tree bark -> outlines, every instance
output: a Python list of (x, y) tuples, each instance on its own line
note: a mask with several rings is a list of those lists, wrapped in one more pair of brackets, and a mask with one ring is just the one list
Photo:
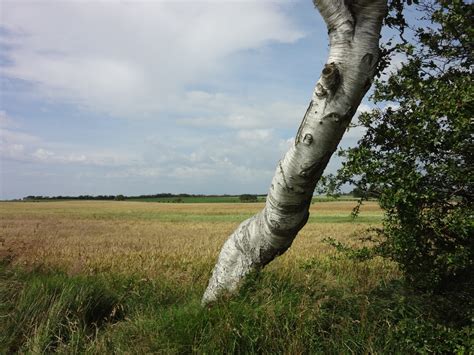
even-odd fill
[(248, 273), (260, 269), (289, 248), (300, 229), (306, 224), (309, 216), (309, 209), (315, 187), (365, 94), (371, 85), (379, 56), (379, 39), (382, 22), (387, 10), (387, 0), (314, 0), (314, 4), (321, 14), (327, 25), (330, 45), (329, 56), (314, 90), (311, 101), (296, 135), (294, 144), (278, 164), (267, 198), (265, 207), (261, 212), (241, 223), (224, 244), (202, 300), (203, 305), (209, 304), (227, 292), (231, 294), (237, 290), (239, 283)]

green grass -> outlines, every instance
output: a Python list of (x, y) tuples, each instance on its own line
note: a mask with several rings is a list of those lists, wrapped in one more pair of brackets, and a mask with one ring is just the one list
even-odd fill
[[(342, 268), (335, 267), (342, 260), (328, 259), (301, 265), (306, 275), (305, 282), (269, 271), (250, 277), (235, 298), (222, 301), (209, 309), (202, 309), (199, 302), (203, 290), (202, 286), (166, 283), (159, 280), (144, 279), (108, 274), (70, 276), (59, 271), (35, 270), (27, 272), (7, 265), (0, 267), (0, 345), (0, 353), (24, 352), (41, 353), (59, 352), (64, 353), (193, 353), (311, 353), (320, 354), (365, 353), (449, 353), (468, 354), (472, 349), (472, 327), (456, 328), (440, 324), (427, 308), (429, 300), (418, 298), (402, 288), (400, 281), (383, 282), (374, 289), (363, 291), (358, 285), (361, 281), (347, 275)], [(353, 268), (363, 270), (367, 264), (357, 263)], [(327, 273), (338, 280), (336, 284), (328, 281)], [(370, 274), (377, 271), (366, 269)]]
[[(181, 223), (190, 222), (240, 222), (254, 215), (254, 213), (228, 214), (220, 214), (172, 213), (166, 213), (146, 212), (140, 211), (122, 212), (114, 211), (112, 212), (98, 212), (88, 215), (88, 218), (99, 219), (136, 220), (153, 220), (165, 222), (177, 222)], [(382, 220), (382, 214), (377, 214), (365, 215), (354, 218), (349, 214), (319, 215), (315, 214), (310, 216), (308, 223), (380, 223)]]
[[(132, 207), (129, 209), (102, 209), (96, 208), (76, 210), (73, 214), (69, 209), (49, 211), (42, 209), (30, 209), (20, 212), (24, 215), (52, 215), (77, 219), (108, 220), (133, 221), (153, 221), (182, 223), (191, 222), (241, 222), (255, 215), (255, 212), (238, 212), (233, 210), (216, 212), (214, 211), (175, 211), (171, 212), (165, 211), (136, 209)], [(335, 212), (321, 214), (317, 212), (311, 213), (307, 223), (319, 223), (334, 224), (343, 223), (366, 224), (376, 224), (381, 223), (383, 217), (382, 213), (377, 211), (368, 213), (366, 212), (360, 214), (354, 218), (350, 212), (346, 212), (334, 211)], [(12, 212), (4, 211), (3, 215), (15, 215), (15, 211)]]

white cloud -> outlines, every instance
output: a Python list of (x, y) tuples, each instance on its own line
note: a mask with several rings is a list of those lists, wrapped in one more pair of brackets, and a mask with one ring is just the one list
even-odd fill
[(62, 165), (66, 164), (71, 165), (84, 165), (104, 167), (120, 167), (133, 165), (138, 163), (141, 161), (132, 155), (125, 156), (114, 153), (102, 152), (91, 152), (83, 153), (71, 152), (61, 153), (55, 152), (42, 148), (38, 148), (27, 157), (31, 157), (36, 162), (51, 164)]
[(145, 146), (124, 154), (117, 151), (106, 151), (92, 147), (88, 148), (81, 146), (67, 145), (57, 142), (46, 141), (41, 137), (12, 129), (1, 129), (1, 142), (0, 151), (2, 160), (31, 163), (32, 171), (28, 169), (18, 173), (25, 175), (39, 173), (43, 170), (56, 169), (62, 170), (61, 166), (84, 167), (86, 171), (80, 171), (81, 178), (112, 179), (131, 179), (138, 178), (173, 183), (179, 183), (183, 186), (192, 186), (197, 183), (212, 184), (222, 180), (232, 184), (252, 184), (270, 181), (277, 161), (287, 149), (292, 140), (279, 138), (274, 129), (254, 129), (231, 130), (219, 135), (200, 135), (190, 136), (183, 134), (170, 141), (164, 141), (160, 135), (147, 137)]
[(59, 143), (51, 142), (47, 142), (40, 137), (29, 133), (12, 129), (0, 129), (0, 160), (8, 159), (13, 161), (38, 163), (43, 164), (57, 164), (61, 165), (68, 164), (81, 165), (104, 166), (112, 167), (117, 166), (126, 166), (132, 164), (136, 164), (141, 160), (132, 154), (121, 154), (114, 152), (92, 150), (86, 151), (84, 147), (67, 146)]
[(7, 115), (6, 111), (2, 110), (0, 110), (0, 128), (7, 128), (18, 127), (18, 125), (12, 118)]
[(54, 159), (55, 154), (52, 152), (42, 148), (37, 148), (31, 155), (31, 156), (41, 161), (47, 161), (52, 159), (53, 157)]
[(39, 142), (40, 138), (34, 135), (24, 132), (17, 130), (8, 129), (0, 129), (0, 144), (35, 144)]
[(242, 130), (238, 132), (238, 139), (250, 144), (258, 142), (268, 142), (270, 139), (272, 135), (272, 131), (269, 129), (256, 129), (254, 130)]
[(2, 5), (2, 25), (9, 31), (0, 40), (10, 48), (6, 53), (12, 64), (1, 68), (4, 75), (34, 83), (39, 94), (50, 99), (67, 100), (75, 104), (98, 111), (128, 117), (151, 115), (178, 104), (186, 86), (210, 76), (216, 78), (229, 67), (229, 55), (242, 50), (254, 49), (271, 42), (291, 43), (302, 37), (301, 33), (281, 11), (282, 4), (265, 1), (223, 2), (198, 2), (150, 1), (134, 2), (104, 1), (100, 2), (70, 1), (47, 1), (27, 2), (3, 0)]
[[(114, 185), (123, 193), (152, 193), (156, 191), (207, 193), (263, 192), (267, 189), (278, 161), (294, 141), (287, 136), (295, 133), (306, 109), (305, 104), (296, 103), (283, 91), (281, 98), (256, 86), (258, 93), (251, 92), (246, 78), (236, 78), (245, 68), (232, 72), (241, 62), (234, 58), (236, 53), (250, 50), (252, 55), (270, 43), (293, 43), (303, 35), (282, 10), (286, 1), (154, 1), (131, 2), (106, 0), (102, 1), (0, 0), (2, 9), (1, 22), (8, 32), (0, 35), (0, 41), (9, 49), (1, 54), (8, 57), (10, 64), (0, 69), (3, 75), (32, 83), (40, 102), (53, 111), (35, 117), (36, 106), (23, 109), (30, 112), (25, 123), (55, 114), (65, 118), (58, 127), (45, 127), (49, 140), (37, 136), (39, 132), (16, 127), (11, 119), (3, 120), (0, 111), (0, 123), (5, 121), (1, 149), (2, 159), (27, 162), (32, 164), (10, 164), (10, 184), (15, 185), (17, 175), (46, 176), (52, 171), (62, 177), (63, 192), (49, 179), (43, 184), (56, 194), (65, 194), (67, 190), (79, 193), (109, 193)], [(73, 116), (44, 102), (44, 98), (61, 104), (69, 102), (97, 113), (106, 113), (127, 118), (148, 117), (154, 118), (146, 123), (115, 120), (109, 131), (107, 119), (95, 126), (105, 134), (95, 134), (91, 137), (104, 137), (103, 141), (79, 140), (95, 128), (86, 112), (82, 131), (82, 121), (72, 126), (79, 132), (66, 132), (68, 121), (80, 116)], [(282, 90), (300, 91), (283, 83)], [(25, 183), (20, 191), (32, 189)], [(61, 122), (57, 119), (43, 122)], [(75, 180), (81, 183), (73, 188)], [(271, 79), (273, 74), (263, 73)]]
[(201, 91), (193, 91), (186, 94), (180, 104), (176, 109), (183, 117), (178, 119), (177, 123), (183, 125), (194, 127), (223, 127), (235, 129), (250, 129), (261, 128), (265, 129), (274, 128), (295, 128), (304, 115), (306, 107), (290, 102), (272, 101), (262, 101), (251, 99), (247, 99), (245, 103), (242, 98), (232, 96), (222, 93), (217, 93), (213, 94)]

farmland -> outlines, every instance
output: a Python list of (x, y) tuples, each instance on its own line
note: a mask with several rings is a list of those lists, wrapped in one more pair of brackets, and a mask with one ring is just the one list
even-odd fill
[[(368, 227), (380, 225), (382, 213), (375, 201), (365, 203), (357, 220), (349, 216), (355, 203), (350, 201), (316, 203), (311, 206), (309, 221), (288, 251), (259, 274), (252, 275), (235, 298), (218, 303), (209, 309), (201, 309), (199, 302), (222, 243), (239, 223), (262, 208), (264, 203), (166, 203), (98, 201), (62, 201), (58, 202), (6, 202), (0, 204), (1, 241), (0, 254), (3, 260), (0, 277), (1, 352), (23, 351), (42, 352), (149, 352), (172, 353), (194, 352), (337, 353), (382, 353), (402, 348), (409, 350), (424, 348), (429, 352), (439, 339), (426, 344), (417, 338), (405, 340), (412, 323), (419, 324), (423, 308), (423, 300), (406, 303), (407, 294), (399, 285), (400, 273), (391, 261), (379, 258), (363, 261), (356, 261), (338, 252), (324, 240), (330, 238), (355, 246), (363, 246), (359, 238)], [(466, 334), (455, 333), (455, 340), (467, 338)], [(429, 330), (430, 322), (420, 324)]]
[[(71, 269), (132, 273), (141, 272), (142, 276), (155, 277), (162, 274), (167, 270), (175, 275), (184, 268), (202, 269), (204, 282), (224, 241), (240, 222), (254, 214), (264, 206), (260, 203), (244, 204), (213, 204), (155, 204), (135, 202), (57, 202), (53, 203), (9, 203), (2, 206), (2, 231), (6, 250), (15, 257), (15, 262), (19, 264), (57, 266), (66, 270)], [(380, 222), (381, 213), (374, 202), (366, 206), (358, 219), (354, 221), (350, 215), (354, 202), (313, 204), (309, 222), (288, 253), (280, 259), (278, 268), (285, 267), (319, 255), (327, 255), (330, 247), (322, 242), (323, 238), (331, 237), (348, 241), (354, 233), (365, 228), (365, 222)]]

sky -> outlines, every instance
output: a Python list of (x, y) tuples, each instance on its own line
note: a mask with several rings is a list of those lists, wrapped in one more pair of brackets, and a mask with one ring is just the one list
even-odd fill
[[(0, 0), (0, 199), (22, 198), (28, 195), (134, 195), (164, 193), (218, 194), (267, 193), (276, 166), (292, 142), (326, 58), (328, 49), (327, 29), (310, 0), (259, 1), (196, 1)], [(344, 147), (355, 145), (362, 132), (358, 128), (347, 132), (340, 145)], [(342, 162), (334, 156), (326, 172), (334, 172)], [(366, 99), (359, 110), (369, 109)]]

